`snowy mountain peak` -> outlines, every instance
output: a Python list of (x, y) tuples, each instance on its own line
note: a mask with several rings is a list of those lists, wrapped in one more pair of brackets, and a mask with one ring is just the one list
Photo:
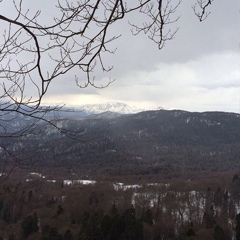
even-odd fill
[(137, 113), (143, 111), (144, 111), (144, 109), (140, 109), (126, 104), (121, 102), (110, 102), (112, 103), (100, 104), (89, 104), (80, 106), (79, 109), (81, 109), (91, 114), (97, 114), (105, 112), (111, 112), (123, 114), (130, 114)]

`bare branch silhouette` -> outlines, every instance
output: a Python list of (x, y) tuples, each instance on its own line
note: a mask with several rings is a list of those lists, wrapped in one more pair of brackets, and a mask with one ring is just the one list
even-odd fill
[[(207, 0), (209, 1), (203, 0), (197, 0), (197, 4), (196, 2), (192, 7), (196, 16), (198, 17), (200, 22), (204, 21), (208, 16), (209, 16), (210, 12), (207, 12), (207, 10), (208, 6), (212, 4), (213, 0)], [(200, 11), (196, 9), (199, 7), (200, 9)]]
[[(120, 37), (121, 33), (115, 35), (111, 33), (111, 27), (132, 13), (142, 14), (147, 20), (140, 24), (130, 23), (133, 35), (137, 35), (143, 32), (161, 49), (165, 46), (167, 41), (172, 40), (179, 29), (172, 29), (172, 24), (176, 23), (180, 16), (175, 15), (182, 0), (138, 0), (134, 1), (112, 0), (81, 0), (77, 1), (59, 0), (53, 7), (53, 17), (49, 22), (39, 8), (35, 10), (27, 8), (24, 0), (11, 0), (7, 2), (13, 5), (11, 14), (0, 15), (1, 32), (0, 37), (0, 141), (23, 138), (29, 135), (39, 134), (46, 125), (53, 127), (57, 131), (74, 140), (81, 140), (83, 130), (70, 130), (58, 124), (62, 119), (50, 118), (51, 113), (62, 111), (62, 106), (42, 106), (42, 101), (48, 90), (50, 85), (57, 85), (57, 79), (65, 76), (67, 82), (69, 76), (75, 80), (77, 87), (84, 88), (90, 86), (98, 88), (106, 87), (115, 80), (110, 77), (107, 85), (97, 84), (96, 79), (96, 70), (100, 69), (102, 73), (108, 74), (114, 66), (107, 66), (104, 56), (114, 54), (117, 48), (113, 46), (114, 41)], [(206, 9), (213, 1), (198, 0), (193, 7), (195, 13), (202, 22), (208, 15)], [(16, 160), (16, 164), (21, 162), (1, 142), (4, 159)], [(24, 118), (23, 124), (13, 129), (8, 126), (20, 118)], [(197, 4), (201, 8), (201, 12), (197, 12)], [(6, 2), (0, 1), (0, 6)], [(75, 77), (70, 76), (75, 73)]]
[(180, 0), (174, 5), (172, 5), (172, 1), (170, 0), (165, 1), (162, 0), (151, 2), (147, 5), (142, 3), (139, 12), (147, 16), (149, 20), (148, 22), (144, 22), (142, 26), (134, 25), (136, 24), (129, 24), (133, 27), (132, 30), (133, 35), (137, 35), (141, 32), (143, 32), (148, 35), (149, 38), (157, 44), (159, 49), (161, 49), (165, 46), (166, 42), (173, 39), (176, 34), (178, 30), (179, 29), (176, 29), (172, 31), (170, 25), (168, 28), (167, 26), (176, 22), (177, 22), (180, 17), (181, 16), (178, 16), (173, 19), (171, 18), (174, 13), (175, 13), (181, 2), (181, 0)]

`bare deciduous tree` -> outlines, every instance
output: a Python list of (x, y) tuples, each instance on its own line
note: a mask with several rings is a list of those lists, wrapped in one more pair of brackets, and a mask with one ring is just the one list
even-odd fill
[[(207, 18), (210, 13), (210, 12), (207, 11), (208, 6), (211, 5), (214, 0), (197, 0), (197, 4), (196, 2), (192, 7), (196, 16), (197, 16), (200, 22), (201, 22)], [(199, 9), (201, 10), (198, 10)]]
[[(52, 82), (59, 77), (71, 71), (76, 73), (75, 80), (79, 87), (86, 87), (90, 85), (97, 87), (95, 81), (94, 71), (96, 67), (100, 67), (103, 72), (107, 72), (111, 70), (113, 66), (105, 66), (104, 59), (104, 55), (114, 53), (116, 49), (111, 49), (110, 43), (117, 39), (122, 34), (116, 35), (111, 35), (111, 26), (129, 14), (137, 11), (141, 14), (145, 15), (147, 19), (141, 26), (131, 23), (132, 31), (135, 35), (143, 32), (158, 45), (159, 49), (163, 48), (166, 42), (174, 38), (177, 30), (172, 30), (170, 25), (178, 20), (179, 16), (174, 15), (182, 0), (138, 0), (130, 3), (122, 0), (109, 1), (103, 0), (94, 1), (90, 0), (72, 1), (67, 0), (63, 1), (58, 0), (53, 11), (54, 15), (52, 21), (46, 23), (40, 10), (35, 11), (27, 8), (24, 0), (13, 0), (12, 4), (14, 8), (11, 17), (14, 13), (16, 15), (12, 18), (0, 14), (1, 30), (0, 54), (1, 102), (0, 110), (5, 112), (10, 111), (16, 111), (30, 115), (39, 108), (42, 100)], [(209, 14), (205, 10), (212, 1), (208, 1), (198, 0), (193, 7), (195, 13), (201, 21)], [(78, 78), (80, 72), (85, 74), (85, 82)], [(197, 12), (197, 6), (201, 8), (201, 12)]]
[[(21, 137), (30, 133), (35, 133), (37, 123), (43, 121), (55, 127), (61, 132), (73, 138), (78, 138), (78, 134), (57, 126), (55, 119), (50, 119), (45, 116), (50, 112), (58, 111), (60, 107), (42, 107), (41, 103), (51, 84), (63, 76), (69, 73), (75, 73), (76, 85), (82, 88), (90, 86), (102, 88), (108, 86), (113, 80), (109, 77), (109, 82), (104, 86), (96, 84), (94, 71), (98, 68), (104, 73), (111, 71), (114, 66), (107, 66), (104, 60), (107, 54), (113, 54), (116, 50), (113, 46), (114, 41), (121, 36), (121, 32), (117, 35), (111, 35), (111, 28), (117, 22), (134, 12), (142, 14), (146, 20), (140, 24), (130, 23), (130, 28), (133, 34), (137, 35), (142, 32), (146, 34), (161, 49), (165, 46), (166, 42), (173, 39), (178, 29), (172, 29), (171, 24), (176, 22), (180, 18), (175, 14), (182, 0), (137, 0), (133, 1), (113, 0), (81, 0), (77, 1), (59, 0), (48, 2), (49, 8), (46, 13), (37, 8), (28, 8), (29, 0), (1, 0), (0, 5), (2, 10), (0, 16), (0, 116), (0, 140), (11, 137)], [(206, 9), (213, 1), (198, 0), (193, 7), (195, 13), (201, 22), (208, 16)], [(14, 132), (5, 126), (20, 116), (28, 117), (32, 120)], [(11, 5), (12, 9), (11, 14), (4, 12), (4, 4)], [(5, 154), (9, 155), (8, 151), (4, 145), (0, 143)], [(53, 16), (48, 16), (50, 12)], [(196, 10), (199, 6), (200, 11)]]

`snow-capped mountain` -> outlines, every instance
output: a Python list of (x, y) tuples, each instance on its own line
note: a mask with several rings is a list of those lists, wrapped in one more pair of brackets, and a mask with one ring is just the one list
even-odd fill
[(78, 110), (83, 110), (88, 113), (91, 114), (97, 114), (106, 112), (110, 112), (122, 114), (131, 114), (140, 112), (145, 111), (144, 109), (140, 109), (126, 104), (121, 102), (110, 102), (112, 103), (100, 104), (92, 104), (82, 105), (78, 107)]

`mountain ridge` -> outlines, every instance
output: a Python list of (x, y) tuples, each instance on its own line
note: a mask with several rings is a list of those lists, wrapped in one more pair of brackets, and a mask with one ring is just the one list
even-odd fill
[[(132, 165), (144, 172), (145, 167), (163, 169), (167, 166), (171, 169), (198, 171), (220, 171), (231, 170), (240, 166), (240, 114), (236, 113), (216, 112), (191, 112), (180, 110), (162, 110), (145, 111), (133, 114), (122, 114), (109, 112), (105, 112), (100, 114), (93, 114), (83, 118), (73, 117), (57, 120), (57, 124), (62, 127), (71, 131), (81, 131), (81, 137), (80, 141), (75, 141), (69, 138), (50, 125), (41, 125), (41, 130), (38, 135), (30, 135), (20, 139), (15, 143), (9, 139), (6, 143), (6, 148), (15, 153), (16, 149), (29, 156), (34, 155), (37, 164), (41, 166), (55, 165), (60, 166), (81, 166), (81, 164), (96, 164), (103, 166), (109, 164), (112, 166), (127, 166)], [(21, 125), (24, 119), (20, 118), (18, 122), (15, 118), (15, 126)]]
[(240, 160), (240, 114), (235, 113), (213, 112), (206, 112), (202, 113), (177, 110), (157, 110), (155, 111), (146, 111), (134, 114), (129, 114), (106, 117), (101, 117), (101, 115), (92, 115), (84, 119), (71, 119), (62, 121), (62, 126), (71, 130), (84, 129), (81, 141), (74, 141), (59, 133), (49, 126), (38, 136), (30, 137), (24, 141), (28, 144), (28, 149), (37, 149), (38, 153), (37, 158), (40, 165), (52, 164), (62, 166), (87, 164), (110, 164), (133, 165), (140, 168), (146, 165), (155, 166), (173, 166), (179, 169), (204, 170), (229, 170), (239, 166)]
[(133, 106), (129, 106), (128, 104), (121, 102), (107, 102), (109, 103), (97, 104), (88, 104), (82, 105), (75, 107), (69, 107), (78, 111), (80, 110), (84, 111), (89, 114), (97, 114), (105, 112), (110, 112), (124, 114), (132, 114), (136, 113), (147, 110)]

